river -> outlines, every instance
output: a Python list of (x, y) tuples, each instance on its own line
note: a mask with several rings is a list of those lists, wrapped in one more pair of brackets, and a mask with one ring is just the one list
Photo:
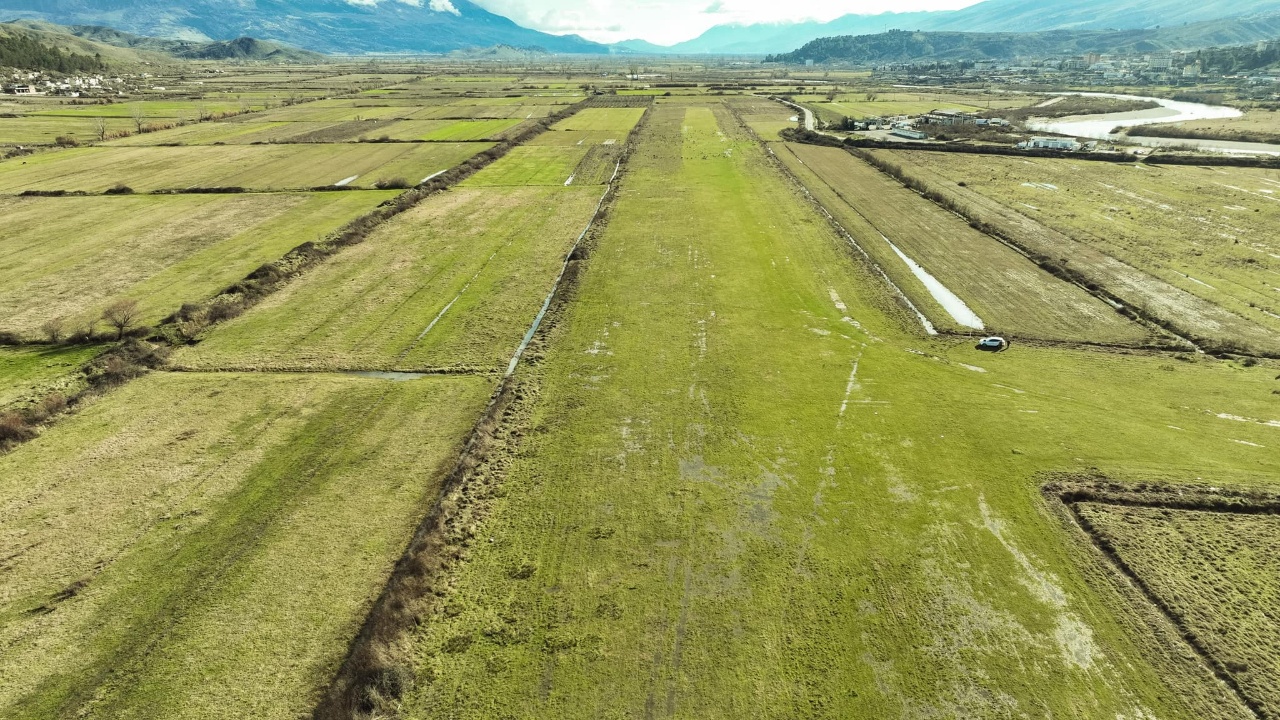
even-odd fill
[(1056, 93), (1057, 94), (1157, 102), (1161, 107), (1141, 111), (1034, 120), (1026, 123), (1030, 130), (1086, 138), (1122, 142), (1152, 147), (1194, 147), (1198, 149), (1228, 153), (1280, 155), (1280, 145), (1214, 140), (1129, 136), (1112, 133), (1114, 128), (1202, 120), (1239, 118), (1244, 113), (1234, 108), (1150, 97), (1103, 93), (1081, 93)]

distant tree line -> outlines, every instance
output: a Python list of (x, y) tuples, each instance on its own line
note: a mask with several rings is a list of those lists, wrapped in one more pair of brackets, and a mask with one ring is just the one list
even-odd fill
[(92, 56), (74, 53), (65, 53), (57, 47), (43, 44), (30, 36), (15, 34), (5, 37), (0, 37), (0, 66), (29, 70), (38, 70), (70, 74), (74, 73), (95, 71), (105, 69), (106, 65), (98, 53)]

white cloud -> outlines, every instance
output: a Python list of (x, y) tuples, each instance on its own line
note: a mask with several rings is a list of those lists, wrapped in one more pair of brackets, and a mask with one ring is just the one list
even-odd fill
[(459, 16), (461, 15), (460, 11), (456, 8), (450, 0), (430, 0), (429, 6), (431, 10), (438, 12), (447, 12)]
[(692, 3), (687, 0), (473, 0), (486, 9), (505, 16), (524, 26), (559, 34), (575, 33), (596, 41), (609, 42), (639, 38), (666, 45), (693, 38), (715, 25), (734, 23), (778, 23), (811, 20), (828, 21), (847, 14), (877, 14), (889, 11), (896, 12), (955, 9), (974, 4), (979, 0), (900, 0), (890, 5), (870, 0), (810, 0), (804, 3), (780, 3), (775, 0), (714, 0)]

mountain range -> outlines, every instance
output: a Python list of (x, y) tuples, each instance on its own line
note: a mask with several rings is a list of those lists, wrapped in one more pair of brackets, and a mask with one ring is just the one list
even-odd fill
[[(753, 54), (776, 53), (797, 48), (817, 38), (836, 36), (877, 34), (890, 30), (977, 32), (1035, 32), (1053, 30), (1113, 30), (1166, 28), (1218, 20), (1280, 13), (1280, 0), (1233, 0), (1229, 3), (1191, 0), (987, 0), (960, 10), (863, 15), (849, 14), (828, 22), (811, 22), (715, 26), (695, 39), (665, 47), (639, 41), (625, 41), (616, 47), (644, 53), (678, 53)], [(1265, 38), (1249, 37), (1241, 42)]]
[(229, 41), (250, 36), (327, 54), (354, 55), (385, 53), (441, 53), (499, 47), (560, 53), (693, 54), (783, 54), (818, 38), (877, 34), (891, 29), (942, 32), (1022, 33), (1061, 30), (1087, 31), (1124, 30), (1169, 31), (1161, 42), (1182, 43), (1183, 49), (1277, 37), (1267, 17), (1280, 14), (1280, 0), (1233, 0), (1229, 3), (1182, 0), (989, 0), (960, 10), (844, 16), (828, 22), (716, 26), (693, 40), (666, 47), (636, 40), (606, 46), (574, 35), (553, 35), (525, 28), (468, 0), (0, 0), (0, 20), (27, 19), (73, 26), (106, 26), (125, 33), (193, 42)]
[(106, 26), (132, 34), (201, 42), (251, 36), (329, 54), (403, 53), (443, 53), (461, 49), (503, 45), (562, 53), (608, 53), (610, 48), (573, 35), (556, 36), (525, 28), (506, 18), (487, 11), (468, 0), (2, 0), (0, 20), (33, 19), (64, 25)]

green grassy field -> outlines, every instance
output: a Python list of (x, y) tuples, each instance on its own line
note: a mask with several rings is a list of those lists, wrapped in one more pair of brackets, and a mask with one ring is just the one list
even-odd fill
[[(411, 119), (470, 119), (474, 120), (491, 119), (501, 119), (534, 120), (550, 116), (564, 108), (560, 105), (546, 104), (476, 104), (465, 102), (442, 106), (425, 108), (417, 111), (410, 116)], [(581, 98), (571, 98), (567, 104), (575, 102)]]
[(1272, 515), (1261, 515), (1175, 510), (1153, 507), (1128, 507), (1095, 503), (1079, 503), (1075, 510), (1091, 527), (1095, 535), (1110, 546), (1121, 561), (1141, 578), (1241, 687), (1243, 694), (1258, 705), (1267, 718), (1280, 712), (1280, 624), (1272, 609), (1280, 592), (1280, 519)]
[(438, 196), (390, 222), (362, 244), (349, 248), (242, 316), (221, 326), (199, 345), (182, 350), (174, 359), (179, 365), (198, 368), (407, 369), (471, 366), (489, 370), (504, 369), (546, 296), (569, 248), (586, 226), (604, 189), (598, 187), (532, 187), (524, 188), (464, 188)]
[(113, 393), (0, 460), (0, 545), (4, 550), (5, 585), (0, 597), (1, 656), (0, 713), (9, 718), (291, 718), (306, 714), (333, 673), (443, 476), (491, 389), (489, 381), (461, 378), (397, 383), (337, 376), (164, 374), (145, 378)]
[[(395, 127), (406, 129), (421, 127), (423, 131), (444, 126), (445, 121), (428, 121), (429, 125), (422, 127), (413, 121), (371, 120), (336, 122), (283, 121), (253, 122), (241, 120), (225, 122), (209, 122), (157, 131), (108, 141), (107, 146), (139, 146), (172, 144), (195, 145), (229, 144), (242, 145), (261, 143), (320, 143), (353, 142), (363, 139), (379, 138)], [(398, 137), (394, 139), (417, 139), (412, 137)]]
[(151, 120), (174, 119), (197, 119), (201, 113), (212, 114), (241, 112), (245, 110), (261, 110), (264, 104), (248, 100), (227, 99), (223, 100), (150, 100), (100, 105), (96, 104), (58, 107), (41, 107), (32, 114), (44, 116), (74, 118), (103, 117), (132, 120), (135, 112), (141, 113), (144, 118)]
[(64, 318), (68, 334), (97, 319), (104, 307), (122, 296), (139, 301), (142, 322), (156, 322), (186, 303), (205, 299), (304, 242), (317, 240), (397, 194), (393, 192), (363, 191), (331, 194), (267, 194), (39, 198), (0, 199), (7, 227), (0, 240), (0, 329), (31, 336), (39, 335), (42, 324), (53, 318)]
[(490, 147), (493, 143), (433, 143), (429, 144), (292, 145), (87, 148), (33, 155), (22, 164), (15, 162), (0, 163), (0, 193), (18, 193), (28, 190), (55, 190), (101, 192), (123, 183), (137, 192), (200, 187), (242, 187), (252, 189), (301, 189), (332, 185), (351, 177), (350, 187), (371, 187), (379, 180), (403, 179), (412, 184), (431, 174), (449, 168)]
[(53, 391), (68, 396), (79, 387), (78, 369), (103, 350), (100, 346), (50, 347), (0, 348), (0, 409), (6, 409), (27, 401), (37, 400)]
[[(1152, 339), (1152, 333), (1122, 316), (1083, 289), (1052, 276), (1000, 242), (969, 227), (961, 218), (940, 208), (842, 149), (789, 143), (772, 145), (774, 152), (912, 300), (939, 329), (978, 331), (1021, 337), (1112, 343), (1141, 343)], [(920, 265), (978, 317), (954, 317), (954, 308), (942, 306), (893, 248)]]
[[(93, 118), (74, 118), (28, 115), (14, 118), (0, 118), (0, 146), (15, 145), (29, 146), (44, 145), (53, 145), (58, 137), (69, 137), (82, 144), (89, 144), (98, 140), (98, 132)], [(131, 120), (109, 119), (106, 125), (108, 132), (128, 131), (135, 127)]]
[(1272, 230), (1280, 221), (1280, 171), (1222, 167), (1129, 165), (1064, 160), (976, 157), (937, 153), (907, 154), (907, 160), (964, 183), (971, 190), (1009, 206), (1071, 236), (1084, 241), (1183, 290), (1220, 305), (1274, 331), (1280, 333), (1280, 241)]
[[(1109, 293), (1222, 340), (1280, 349), (1276, 171), (1123, 166), (878, 151), (866, 161), (839, 150), (773, 142), (794, 111), (762, 97), (711, 94), (713, 83), (772, 81), (770, 68), (728, 70), (685, 58), (669, 72), (713, 77), (642, 108), (591, 107), (314, 262), (300, 262), (241, 312), (160, 353), (168, 365), (88, 396), (0, 458), (0, 718), (322, 719), (349, 678), (380, 719), (1085, 718), (1092, 720), (1255, 720), (1278, 712), (1276, 517), (1117, 503), (1124, 492), (1184, 500), (1280, 497), (1280, 360), (1200, 353), (1162, 340), (1035, 262), (1078, 270)], [(584, 98), (582, 87), (626, 87), (585, 59), (570, 71), (492, 74), (479, 61), (381, 58), (311, 67), (240, 66), (199, 74), (205, 96), (276, 105), (272, 111), (0, 162), (0, 329), (35, 338), (51, 316), (74, 332), (120, 296), (140, 300), (144, 324), (220, 292), (260, 266), (397, 196), (395, 191), (297, 192), (354, 177), (353, 188), (396, 177), (415, 183), (507, 137)], [(88, 384), (78, 368), (108, 347), (0, 346), (0, 410)], [(841, 107), (1015, 107), (1041, 98), (1009, 93), (905, 91), (839, 94)], [(1034, 262), (891, 178), (888, 157), (1037, 256)], [(1007, 352), (981, 353), (970, 337), (927, 333), (905, 296), (941, 330), (966, 330), (937, 284), (984, 321), (981, 331), (1015, 338)], [(194, 82), (167, 68), (149, 93), (157, 122), (184, 107)], [(494, 389), (563, 267), (566, 280), (515, 374)], [(43, 101), (11, 105), (57, 111), (24, 129), (81, 128), (83, 110)], [(101, 191), (122, 181), (139, 195), (16, 198), (26, 188)], [(98, 362), (104, 377), (127, 377), (134, 340)], [(142, 191), (196, 184), (266, 192), (148, 195)], [(819, 69), (788, 80), (866, 83), (865, 75)], [(279, 107), (294, 94), (353, 96)], [(0, 442), (20, 437), (16, 414), (0, 425)], [(373, 657), (363, 653), (361, 628), (377, 628)], [(835, 118), (823, 95), (799, 98)], [(604, 187), (632, 148), (611, 195)], [(815, 199), (854, 237), (839, 235)]]
[[(407, 139), (417, 139), (431, 141), (467, 141), (501, 139), (505, 137), (510, 130), (522, 124), (520, 120), (501, 119), (495, 120), (460, 121), (449, 123), (441, 127), (428, 130), (420, 134), (413, 134)], [(421, 121), (413, 121), (402, 124), (411, 127), (411, 123)]]
[[(582, 280), (538, 367), (533, 413), (521, 448), (476, 535), (487, 538), (452, 575), (451, 591), (417, 637), (418, 683), (399, 712), (406, 717), (1017, 717), (1239, 717), (1222, 689), (1154, 653), (1123, 619), (1126, 607), (1108, 584), (1094, 582), (1092, 551), (1073, 540), (1039, 495), (1040, 471), (1090, 467), (1142, 476), (1177, 474), (1229, 484), (1276, 476), (1280, 460), (1262, 445), (1274, 444), (1275, 428), (1223, 421), (1203, 408), (1256, 417), (1274, 402), (1275, 370), (1202, 360), (1028, 348), (993, 356), (918, 335), (841, 241), (768, 164), (762, 150), (723, 112), (665, 106), (655, 109)], [(680, 203), (682, 222), (670, 222), (670, 207)]]
[(629, 134), (639, 121), (645, 112), (644, 108), (586, 108), (555, 124), (551, 130), (563, 131), (605, 132), (624, 137)]
[(522, 186), (550, 186), (565, 185), (589, 151), (586, 146), (541, 146), (529, 145), (515, 148), (502, 158), (465, 181), (462, 186), (469, 187)]

